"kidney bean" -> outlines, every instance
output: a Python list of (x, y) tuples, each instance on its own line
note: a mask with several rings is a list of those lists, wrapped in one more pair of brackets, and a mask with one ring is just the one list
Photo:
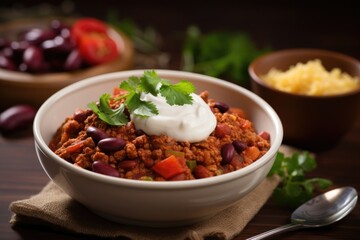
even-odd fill
[(223, 113), (227, 112), (229, 110), (229, 106), (225, 103), (221, 102), (215, 102), (215, 103), (214, 107), (219, 109), (220, 112)]
[(231, 144), (227, 144), (223, 145), (222, 150), (221, 148), (222, 163), (226, 163), (224, 164), (231, 162), (231, 161), (233, 157), (235, 152), (235, 148), (234, 148), (233, 144), (229, 143)]
[(136, 168), (137, 162), (136, 160), (125, 160), (123, 161), (122, 161), (118, 163), (118, 167), (123, 169), (127, 171), (133, 169), (135, 166)]
[(120, 175), (118, 171), (114, 168), (107, 164), (101, 161), (94, 161), (92, 165), (92, 170), (97, 173), (99, 173), (105, 175), (116, 177), (119, 177)]
[(237, 153), (241, 153), (243, 151), (247, 148), (247, 144), (239, 140), (234, 140), (236, 141), (232, 141), (234, 142), (232, 143)]
[(220, 124), (222, 123), (218, 124), (217, 125), (215, 129), (214, 135), (219, 138), (221, 138), (227, 135), (230, 135), (231, 133), (231, 128), (226, 124)]
[(178, 174), (173, 177), (168, 179), (170, 181), (179, 181), (186, 180), (186, 176), (185, 173), (181, 173), (179, 174)]
[(33, 71), (37, 71), (42, 70), (43, 62), (44, 59), (42, 50), (40, 48), (33, 46), (31, 46), (25, 50), (23, 57), (23, 62), (28, 66), (29, 70)]
[(64, 68), (65, 70), (70, 71), (75, 70), (80, 68), (82, 64), (82, 58), (80, 54), (79, 50), (75, 49), (73, 50), (72, 50), (68, 56), (65, 61)]
[(83, 123), (90, 114), (90, 111), (85, 111), (80, 109), (76, 109), (78, 110), (75, 110), (75, 112), (73, 116), (74, 120), (75, 120), (80, 123)]
[(12, 71), (16, 70), (16, 66), (14, 62), (12, 60), (7, 57), (0, 55), (0, 68), (3, 68), (8, 70), (12, 70)]
[(24, 35), (24, 39), (30, 43), (37, 44), (39, 44), (45, 41), (46, 40), (53, 39), (56, 35), (54, 31), (50, 29), (45, 29), (35, 28), (30, 30)]
[(11, 49), (14, 51), (14, 54), (22, 54), (30, 45), (30, 43), (26, 41), (12, 41), (10, 44)]
[(270, 141), (270, 134), (268, 132), (264, 131), (263, 131), (258, 134), (258, 135), (264, 139), (268, 141)]
[(193, 173), (196, 179), (211, 177), (212, 176), (213, 176), (212, 172), (207, 169), (207, 168), (202, 165), (198, 165), (194, 168)]
[(87, 136), (91, 137), (96, 144), (101, 140), (109, 137), (108, 136), (106, 133), (99, 129), (93, 126), (89, 126), (86, 131)]
[(75, 43), (69, 39), (65, 39), (61, 36), (58, 36), (54, 38), (55, 39), (45, 41), (41, 44), (41, 48), (44, 50), (45, 54), (50, 55), (54, 55), (58, 56), (61, 55), (68, 54), (74, 49), (75, 45)]
[(0, 129), (3, 131), (8, 132), (23, 128), (31, 124), (36, 114), (36, 111), (32, 106), (28, 105), (16, 105), (14, 106), (9, 108), (0, 114)]
[(122, 139), (110, 137), (111, 138), (105, 138), (101, 140), (98, 142), (98, 146), (102, 151), (107, 152), (113, 152), (121, 150), (125, 147), (126, 143), (126, 141)]

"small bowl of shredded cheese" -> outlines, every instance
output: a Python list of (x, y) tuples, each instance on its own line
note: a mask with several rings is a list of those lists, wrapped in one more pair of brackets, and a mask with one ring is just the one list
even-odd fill
[(292, 145), (310, 150), (327, 150), (336, 146), (344, 135), (348, 132), (359, 117), (360, 101), (360, 61), (354, 58), (337, 52), (319, 49), (288, 49), (273, 52), (255, 59), (249, 66), (249, 71), (251, 78), (251, 89), (271, 105), (279, 115), (284, 127), (284, 142)]

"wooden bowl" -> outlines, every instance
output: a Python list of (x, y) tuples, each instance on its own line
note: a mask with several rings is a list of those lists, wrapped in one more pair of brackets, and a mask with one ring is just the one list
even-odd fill
[(334, 68), (338, 68), (354, 77), (360, 78), (360, 62), (353, 58), (340, 53), (318, 49), (287, 49), (267, 54), (256, 59), (249, 65), (249, 73), (251, 77), (251, 89), (273, 107), (279, 116), (282, 122), (284, 130), (284, 142), (288, 144), (310, 150), (319, 151), (327, 150), (335, 146), (339, 141), (352, 127), (354, 123), (358, 120), (360, 109), (360, 88), (350, 92), (342, 94), (325, 96), (313, 96), (294, 94), (278, 90), (270, 86), (263, 81), (261, 77), (269, 72), (272, 67), (282, 71), (286, 71), (292, 66), (299, 62), (305, 63), (310, 60), (320, 59), (324, 67), (329, 71)]
[[(47, 73), (41, 74), (35, 74), (6, 70), (0, 68), (0, 109), (4, 109), (16, 104), (30, 104), (38, 107), (50, 96), (62, 88), (77, 81), (97, 75), (106, 73), (131, 69), (133, 66), (133, 57), (134, 51), (132, 43), (122, 32), (111, 27), (109, 29), (109, 36), (114, 39), (120, 50), (120, 57), (112, 61), (104, 64), (96, 65), (91, 67), (70, 72)], [(49, 23), (51, 19), (22, 19), (0, 25), (0, 35), (9, 34), (20, 32), (33, 27), (38, 27)], [(59, 19), (70, 23), (74, 21), (74, 19)]]

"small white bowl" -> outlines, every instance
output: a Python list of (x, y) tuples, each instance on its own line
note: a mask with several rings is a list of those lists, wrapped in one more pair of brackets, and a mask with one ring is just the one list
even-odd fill
[(107, 219), (122, 223), (158, 227), (179, 226), (204, 220), (232, 205), (256, 187), (267, 175), (273, 163), (276, 154), (281, 144), (283, 135), (282, 125), (275, 111), (262, 99), (248, 90), (228, 82), (208, 76), (186, 72), (166, 70), (156, 70), (160, 77), (168, 79), (174, 82), (185, 79), (191, 81), (196, 87), (198, 93), (204, 90), (208, 90), (211, 98), (224, 102), (230, 105), (243, 108), (257, 130), (265, 130), (271, 134), (271, 147), (265, 155), (250, 165), (242, 169), (219, 176), (204, 179), (170, 182), (153, 182), (124, 179), (111, 177), (99, 174), (77, 167), (62, 159), (52, 152), (47, 145), (57, 129), (67, 116), (71, 115), (76, 108), (86, 108), (86, 104), (92, 101), (96, 101), (101, 94), (106, 92), (111, 93), (114, 87), (131, 76), (143, 76), (143, 70), (134, 70), (100, 75), (71, 85), (59, 91), (47, 100), (38, 111), (34, 121), (34, 135), (37, 154), (43, 168), (49, 177), (62, 189), (73, 198), (95, 213)]

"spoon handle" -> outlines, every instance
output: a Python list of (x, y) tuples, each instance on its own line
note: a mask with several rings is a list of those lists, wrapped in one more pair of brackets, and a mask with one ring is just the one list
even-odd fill
[(303, 227), (299, 224), (295, 224), (292, 223), (282, 226), (276, 228), (265, 232), (252, 237), (245, 240), (257, 240), (264, 239), (271, 236), (284, 232), (290, 231), (302, 228)]

